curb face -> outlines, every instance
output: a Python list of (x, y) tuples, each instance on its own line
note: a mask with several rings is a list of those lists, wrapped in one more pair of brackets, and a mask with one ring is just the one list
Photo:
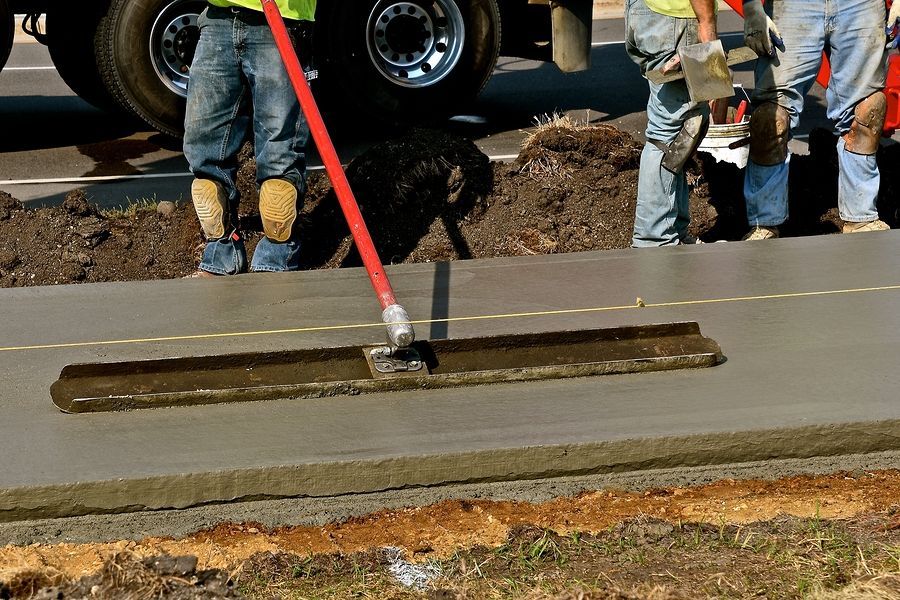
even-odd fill
[(0, 522), (189, 508), (203, 505), (269, 499), (335, 496), (448, 485), (544, 479), (588, 475), (752, 462), (779, 459), (796, 459), (900, 450), (900, 420), (886, 422), (807, 427), (559, 446), (517, 448), (443, 455), (297, 465), (126, 480), (75, 483), (70, 485), (13, 488), (0, 491)]

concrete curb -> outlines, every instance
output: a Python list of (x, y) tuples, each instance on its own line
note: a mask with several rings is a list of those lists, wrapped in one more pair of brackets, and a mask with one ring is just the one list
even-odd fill
[(798, 459), (900, 450), (900, 420), (682, 436), (569, 445), (541, 446), (371, 460), (321, 463), (199, 473), (126, 480), (83, 482), (64, 485), (20, 487), (0, 490), (0, 522), (186, 508), (210, 504), (273, 499), (332, 496), (380, 492), (407, 488), (527, 480), (740, 463), (780, 459)]

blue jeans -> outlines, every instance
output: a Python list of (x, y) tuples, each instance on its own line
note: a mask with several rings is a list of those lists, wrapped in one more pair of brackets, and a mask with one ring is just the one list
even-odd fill
[[(309, 130), (263, 14), (255, 11), (209, 6), (198, 21), (201, 33), (191, 70), (185, 124), (184, 153), (196, 178), (213, 180), (225, 187), (232, 223), (236, 224), (240, 195), (235, 184), (238, 165), (237, 155), (252, 126), (253, 131), (258, 185), (272, 177), (291, 181), (298, 189), (298, 198), (302, 198), (305, 187), (306, 164), (305, 151)], [(216, 274), (234, 274), (246, 270), (246, 250), (239, 232), (229, 231), (224, 238), (207, 242), (200, 268)], [(250, 268), (255, 271), (298, 270), (300, 245), (296, 226), (289, 240), (281, 244), (264, 237), (257, 246)]]
[[(835, 122), (838, 135), (846, 134), (853, 120), (856, 104), (885, 86), (886, 62), (884, 27), (886, 15), (883, 0), (767, 0), (766, 8), (782, 35), (787, 50), (773, 58), (759, 57), (756, 68), (756, 84), (753, 96), (754, 103), (775, 102), (789, 112), (791, 130), (797, 126), (806, 96), (814, 83), (820, 67), (823, 49), (830, 53), (831, 79), (826, 94), (827, 116)], [(879, 217), (875, 206), (880, 180), (875, 157), (846, 152), (842, 138), (838, 143), (839, 175), (838, 197), (840, 216), (844, 221), (867, 222)], [(783, 163), (769, 166), (758, 165), (751, 160), (747, 167), (744, 186), (748, 221), (751, 226), (778, 226), (788, 218), (788, 174), (790, 155)]]
[[(661, 166), (665, 154), (649, 140), (643, 148), (640, 164), (635, 221), (632, 247), (643, 247), (679, 244), (686, 237), (689, 220), (688, 188), (684, 172), (673, 173)], [(698, 20), (670, 17), (651, 11), (643, 0), (628, 0), (625, 19), (626, 33), (626, 49), (631, 59), (639, 65), (642, 73), (658, 68), (675, 55), (678, 47), (698, 43)], [(667, 144), (675, 138), (686, 120), (707, 110), (709, 105), (692, 103), (684, 79), (657, 85), (649, 81), (650, 93), (647, 108), (648, 124), (646, 130), (647, 139)]]

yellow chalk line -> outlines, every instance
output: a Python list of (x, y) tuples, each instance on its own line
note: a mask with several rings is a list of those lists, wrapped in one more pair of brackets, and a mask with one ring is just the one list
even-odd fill
[[(650, 303), (638, 298), (635, 304), (626, 305), (552, 310), (527, 312), (456, 317), (409, 321), (413, 325), (532, 317), (604, 312), (648, 308), (659, 308), (782, 299), (801, 298), (845, 294), (900, 290), (900, 284), (886, 286), (761, 295)], [(317, 332), (382, 327), (386, 326), (383, 322), (371, 323), (349, 324), (238, 332), (215, 333), (115, 340), (109, 340), (18, 346), (0, 347), (0, 352), (84, 347), (211, 339), (237, 337)]]

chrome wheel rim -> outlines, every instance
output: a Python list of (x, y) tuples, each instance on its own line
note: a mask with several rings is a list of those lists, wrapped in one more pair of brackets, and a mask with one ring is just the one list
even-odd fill
[(151, 60), (154, 70), (161, 81), (170, 91), (182, 97), (186, 97), (191, 64), (200, 34), (198, 23), (199, 16), (205, 4), (194, 1), (176, 0), (164, 8), (158, 15), (153, 24), (150, 37), (150, 50)]
[(378, 72), (394, 84), (408, 88), (421, 88), (433, 85), (448, 76), (461, 60), (465, 39), (465, 24), (461, 11), (454, 0), (419, 0), (409, 1), (381, 0), (372, 8), (367, 25), (367, 46), (370, 59)]

